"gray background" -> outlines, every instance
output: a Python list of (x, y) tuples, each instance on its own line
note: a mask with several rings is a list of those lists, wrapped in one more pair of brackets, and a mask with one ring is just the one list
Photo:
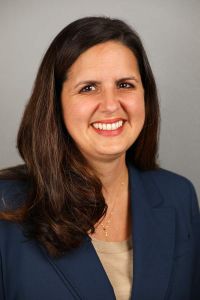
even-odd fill
[(160, 99), (162, 121), (160, 143), (160, 160), (161, 166), (183, 175), (193, 181), (200, 199), (200, 161), (199, 157), (200, 149), (200, 59), (200, 0), (195, 0), (120, 0), (104, 0), (98, 1), (92, 0), (74, 1), (64, 0), (57, 1), (49, 0), (0, 0), (0, 112), (0, 168), (21, 163), (16, 148), (16, 136), (21, 116), (32, 89), (33, 82), (41, 59), (50, 42), (59, 31), (70, 22), (80, 17), (91, 15), (103, 15), (120, 18), (133, 25), (140, 35), (146, 49), (157, 81)]

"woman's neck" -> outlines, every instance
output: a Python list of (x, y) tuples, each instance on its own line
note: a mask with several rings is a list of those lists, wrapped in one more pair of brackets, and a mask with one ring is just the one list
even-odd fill
[(113, 190), (117, 190), (122, 183), (127, 183), (128, 179), (128, 169), (125, 162), (125, 159), (117, 159), (119, 160), (115, 160), (108, 162), (100, 162), (96, 163), (94, 167), (96, 173), (98, 177), (101, 181), (103, 186), (103, 192), (106, 194), (111, 194)]

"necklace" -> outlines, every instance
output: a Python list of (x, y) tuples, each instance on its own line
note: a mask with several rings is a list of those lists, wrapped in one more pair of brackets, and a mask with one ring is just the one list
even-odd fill
[[(106, 239), (109, 235), (107, 229), (109, 229), (113, 213), (114, 207), (115, 207), (116, 199), (116, 197), (114, 201), (113, 200), (113, 205), (111, 210), (109, 216), (108, 220), (104, 223), (105, 222), (101, 222), (100, 225), (102, 228), (104, 232)], [(121, 186), (124, 186), (124, 182), (121, 182)]]
[[(111, 225), (112, 215), (113, 217), (113, 212), (115, 207), (116, 201), (116, 196), (112, 204), (112, 207), (108, 216), (107, 220), (104, 223), (103, 221), (98, 224), (97, 227), (98, 229), (99, 225), (102, 229), (105, 235), (106, 239), (109, 237), (109, 233), (108, 231)], [(120, 183), (120, 192), (119, 190), (118, 195), (121, 193), (122, 188), (124, 188), (126, 180), (126, 177), (124, 181)]]

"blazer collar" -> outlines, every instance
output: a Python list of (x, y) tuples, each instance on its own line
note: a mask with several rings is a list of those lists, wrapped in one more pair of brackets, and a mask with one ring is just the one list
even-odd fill
[[(157, 188), (151, 179), (151, 176), (139, 171), (131, 165), (128, 165), (129, 177), (129, 183), (131, 199), (132, 221), (133, 253), (133, 277), (131, 299), (137, 300), (138, 299), (148, 300), (155, 299), (164, 300), (169, 282), (172, 265), (172, 261), (175, 238), (175, 213), (174, 208), (162, 207), (163, 200)], [(103, 299), (107, 299), (112, 300), (116, 299), (114, 293), (112, 286), (93, 246), (89, 236), (86, 235), (81, 247), (71, 251), (60, 259), (52, 259), (46, 254), (49, 261), (69, 290), (70, 287), (76, 299), (98, 300)]]

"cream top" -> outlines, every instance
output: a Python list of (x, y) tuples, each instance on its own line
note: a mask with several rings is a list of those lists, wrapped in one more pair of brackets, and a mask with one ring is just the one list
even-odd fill
[(108, 277), (114, 290), (115, 295), (117, 300), (129, 300), (131, 295), (132, 284), (133, 274), (133, 255), (132, 242), (132, 238), (130, 235), (129, 239), (121, 242), (110, 242), (98, 240), (94, 238), (92, 240), (93, 245)]

